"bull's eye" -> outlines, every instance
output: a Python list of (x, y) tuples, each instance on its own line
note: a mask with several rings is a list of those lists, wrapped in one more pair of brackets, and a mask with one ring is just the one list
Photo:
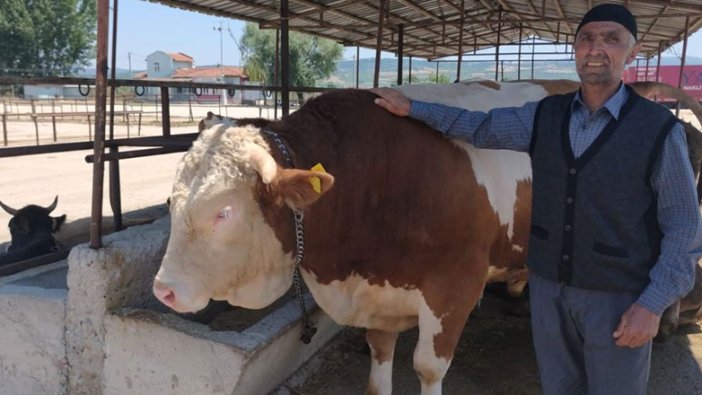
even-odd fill
[(227, 206), (218, 213), (217, 218), (218, 220), (229, 219), (231, 216), (231, 207)]

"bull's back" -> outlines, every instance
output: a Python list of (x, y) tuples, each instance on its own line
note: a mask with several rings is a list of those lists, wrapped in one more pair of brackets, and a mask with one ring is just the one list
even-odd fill
[[(318, 275), (321, 282), (328, 282), (356, 274), (381, 282), (387, 280), (400, 284), (414, 284), (429, 273), (461, 273), (463, 267), (473, 265), (488, 266), (484, 254), (496, 240), (501, 227), (497, 214), (491, 205), (486, 188), (478, 184), (470, 158), (463, 149), (420, 122), (394, 116), (373, 104), (374, 95), (364, 91), (344, 91), (326, 95), (327, 102), (307, 104), (314, 106), (303, 110), (318, 117), (316, 121), (310, 116), (290, 120), (300, 126), (302, 155), (309, 160), (303, 166), (311, 166), (320, 161), (335, 178), (335, 185), (332, 191), (311, 208), (307, 219), (310, 236), (306, 256), (335, 269)], [(320, 125), (319, 131), (308, 125)]]

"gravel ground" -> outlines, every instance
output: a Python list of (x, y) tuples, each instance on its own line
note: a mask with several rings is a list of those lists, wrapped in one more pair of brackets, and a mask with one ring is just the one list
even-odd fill
[[(443, 392), (447, 395), (541, 395), (540, 385), (532, 343), (528, 317), (510, 315), (508, 311), (514, 302), (488, 295), (483, 300), (481, 307), (472, 315), (457, 347), (454, 359), (443, 383)], [(370, 358), (363, 330), (351, 328), (345, 330), (279, 388), (270, 395), (355, 395), (364, 393), (370, 368)], [(682, 329), (667, 342), (654, 344), (648, 395), (702, 395), (702, 333), (699, 326), (690, 326)], [(402, 333), (398, 340), (394, 361), (393, 394), (420, 394), (419, 382), (412, 368), (412, 355), (417, 336), (417, 329)]]

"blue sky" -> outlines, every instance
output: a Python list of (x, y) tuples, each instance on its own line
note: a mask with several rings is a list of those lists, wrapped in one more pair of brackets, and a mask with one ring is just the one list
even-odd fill
[[(220, 63), (220, 33), (217, 29), (222, 22), (222, 58), (225, 65), (240, 65), (240, 54), (227, 30), (230, 30), (236, 39), (240, 38), (245, 22), (220, 18), (190, 11), (186, 11), (140, 0), (119, 0), (117, 67), (128, 69), (130, 53), (132, 70), (142, 70), (146, 68), (145, 57), (158, 49), (168, 52), (182, 52), (194, 58), (196, 65), (214, 65)], [(702, 57), (702, 31), (699, 31), (689, 39), (688, 56)], [(356, 52), (355, 47), (346, 49), (344, 59), (352, 59)], [(374, 51), (362, 49), (360, 58), (374, 57)], [(681, 44), (677, 44), (677, 53), (681, 54)], [(673, 55), (669, 50), (666, 55)], [(388, 54), (384, 56), (395, 56)]]

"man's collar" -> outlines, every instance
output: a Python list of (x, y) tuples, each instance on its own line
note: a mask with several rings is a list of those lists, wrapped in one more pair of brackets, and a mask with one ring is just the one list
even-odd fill
[[(615, 93), (601, 106), (606, 109), (611, 114), (613, 118), (618, 120), (621, 109), (628, 98), (628, 93), (623, 82), (620, 82), (619, 87)], [(586, 105), (582, 99), (580, 88), (576, 93), (571, 104), (571, 112), (575, 112), (580, 106), (586, 107)]]

